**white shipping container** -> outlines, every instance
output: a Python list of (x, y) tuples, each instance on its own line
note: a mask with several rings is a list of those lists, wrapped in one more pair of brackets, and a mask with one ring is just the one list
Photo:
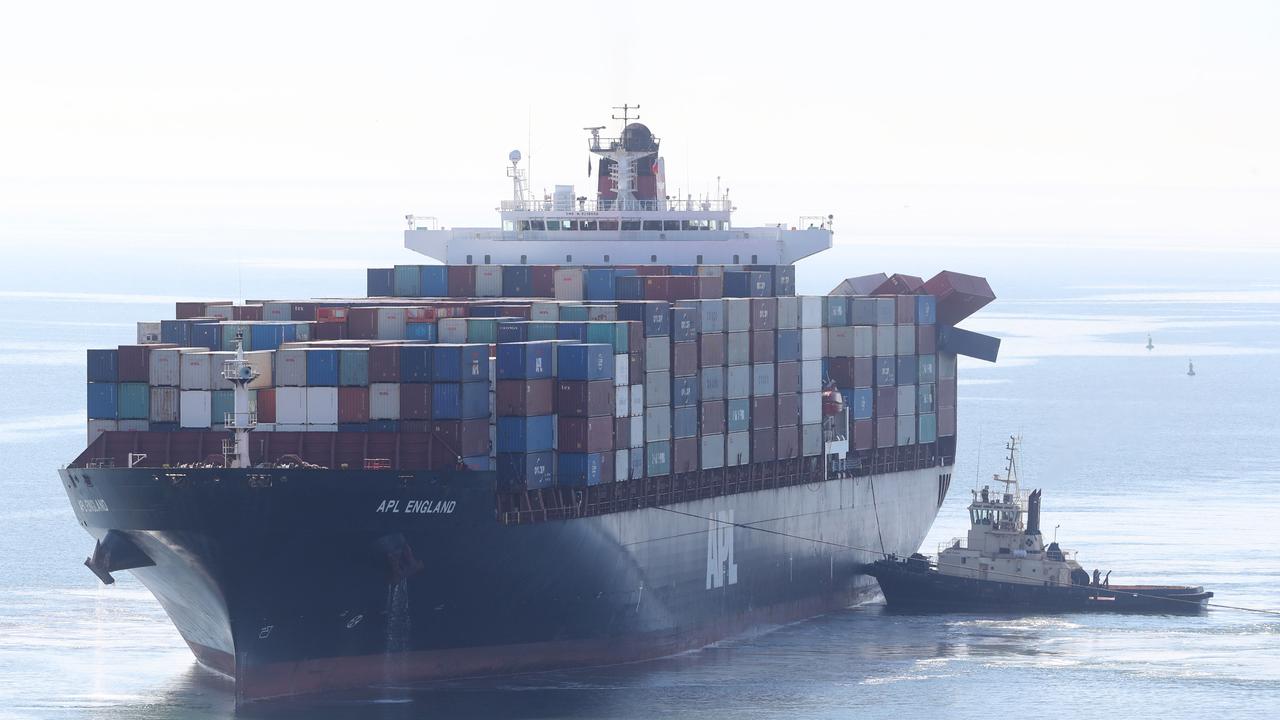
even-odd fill
[(308, 387), (306, 394), (306, 420), (308, 425), (336, 425), (338, 412), (338, 391), (336, 387)]
[(206, 390), (182, 390), (180, 394), (180, 426), (184, 428), (210, 428), (212, 411), (212, 393)]
[(438, 342), (458, 344), (467, 342), (467, 318), (442, 318), (437, 321), (438, 335)]
[(774, 395), (776, 391), (776, 383), (775, 368), (773, 363), (756, 363), (751, 366), (752, 372), (752, 383), (751, 394), (756, 397)]
[(800, 305), (800, 327), (805, 329), (820, 328), (823, 326), (823, 306), (822, 297), (818, 296), (802, 296), (798, 298)]
[(897, 387), (897, 414), (901, 416), (906, 415), (914, 415), (916, 411), (916, 387), (913, 385), (907, 385)]
[(633, 449), (643, 449), (645, 440), (644, 429), (644, 424), (641, 417), (632, 417), (630, 424), (630, 436), (628, 439), (628, 446)]
[(192, 352), (181, 354), (180, 385), (181, 390), (199, 391), (212, 389), (210, 367), (212, 354), (208, 352)]
[(615, 472), (614, 481), (624, 481), (629, 479), (630, 454), (627, 449), (615, 450), (614, 468)]
[(750, 334), (746, 332), (734, 332), (725, 334), (726, 348), (725, 352), (726, 358), (725, 364), (729, 366), (746, 365), (750, 363)]
[(151, 387), (150, 392), (150, 401), (149, 418), (150, 422), (169, 423), (175, 423), (179, 421), (180, 411), (180, 389), (173, 387)]
[(301, 387), (288, 386), (286, 387), (277, 387), (275, 392), (276, 408), (276, 418), (278, 426), (278, 430), (282, 430), (284, 425), (305, 425), (307, 417), (307, 388)]
[(299, 322), (294, 324), (295, 330), (295, 341), (307, 341), (311, 340), (311, 332), (314, 322)]
[(670, 404), (671, 398), (671, 372), (661, 371), (663, 372), (646, 372), (645, 377), (645, 401), (646, 407), (666, 406)]
[(268, 321), (288, 321), (292, 319), (292, 303), (286, 302), (265, 302), (263, 305), (263, 320)]
[(700, 459), (701, 469), (706, 470), (715, 469), (724, 467), (725, 457), (725, 435), (721, 434), (701, 435), (700, 442)]
[(801, 452), (803, 456), (817, 456), (822, 454), (823, 446), (822, 424), (813, 424), (801, 426)]
[(616, 354), (614, 364), (614, 382), (615, 386), (627, 386), (629, 378), (629, 355), (625, 354)]
[(305, 432), (308, 427), (304, 424), (288, 424), (276, 423), (276, 432)]
[(737, 365), (728, 367), (725, 372), (725, 379), (724, 398), (729, 399), (738, 399), (750, 397), (751, 391), (751, 365)]
[(503, 295), (502, 280), (502, 267), (498, 265), (478, 265), (476, 269), (476, 297), (499, 297)]
[(307, 376), (306, 369), (306, 351), (302, 349), (284, 349), (276, 351), (274, 372), (276, 387), (301, 387), (306, 385)]
[(874, 353), (875, 329), (873, 326), (853, 326), (854, 357), (872, 357)]
[(822, 364), (820, 360), (806, 360), (801, 362), (801, 392), (807, 392), (820, 391), (823, 389), (822, 378)]
[(585, 270), (578, 268), (562, 268), (554, 270), (554, 297), (558, 300), (575, 300), (579, 301), (584, 300)]
[(553, 302), (547, 302), (533, 302), (530, 306), (530, 321), (558, 321), (560, 304)]
[(888, 325), (876, 326), (875, 333), (875, 343), (874, 354), (877, 356), (886, 357), (896, 355), (896, 330), (894, 326)]
[(630, 410), (630, 394), (628, 385), (615, 386), (615, 400), (614, 417), (619, 418), (628, 417)]
[(642, 384), (630, 385), (629, 398), (629, 416), (634, 418), (643, 416), (644, 408), (644, 387)]
[(383, 307), (378, 312), (376, 334), (378, 340), (403, 340), (406, 336), (406, 309), (402, 307)]
[(87, 440), (91, 445), (101, 434), (105, 432), (118, 430), (118, 420), (90, 419), (87, 424)]
[(824, 356), (823, 339), (823, 329), (819, 327), (817, 328), (807, 328), (801, 329), (801, 360), (820, 360)]
[(777, 298), (777, 316), (776, 325), (777, 329), (795, 329), (799, 327), (799, 305), (798, 298), (793, 296), (781, 296)]
[(159, 321), (139, 321), (137, 324), (137, 344), (141, 345), (148, 344), (156, 344), (161, 342), (161, 325)]
[(750, 298), (726, 298), (725, 303), (725, 331), (730, 332), (741, 332), (750, 330)]
[(398, 420), (400, 416), (400, 383), (371, 383), (369, 388), (370, 408), (369, 416), (370, 420)]
[(646, 442), (662, 441), (671, 439), (672, 421), (671, 408), (666, 406), (648, 408), (645, 413), (644, 428)]
[(939, 352), (937, 355), (937, 375), (939, 380), (951, 380), (956, 378), (957, 362), (957, 358), (955, 354), (951, 353)]
[(750, 431), (741, 431), (743, 432), (727, 433), (726, 438), (725, 461), (726, 466), (732, 467), (750, 464)]
[(915, 325), (896, 325), (896, 350), (898, 355), (911, 355), (915, 354), (916, 338), (916, 329)]
[(827, 328), (827, 357), (853, 357), (855, 348), (854, 337), (854, 328), (847, 326), (835, 326)]
[(206, 350), (197, 348), (159, 348), (151, 351), (149, 355), (149, 384), (158, 387), (181, 387), (182, 367), (182, 358), (184, 354), (206, 352)]
[(822, 392), (805, 392), (800, 395), (801, 413), (801, 424), (813, 424), (822, 422)]
[(670, 338), (666, 336), (645, 337), (645, 368), (646, 372), (670, 370)]

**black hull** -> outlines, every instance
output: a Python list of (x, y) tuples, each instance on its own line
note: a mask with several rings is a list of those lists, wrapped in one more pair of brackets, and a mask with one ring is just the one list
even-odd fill
[(583, 518), (516, 525), (498, 522), (492, 474), (385, 471), (174, 469), (68, 469), (60, 473), (78, 519), (101, 544), (93, 568), (103, 576), (127, 567), (152, 591), (202, 663), (236, 679), (237, 702), (325, 690), (409, 681), (613, 663), (667, 655), (855, 604), (875, 594), (875, 582), (861, 571), (879, 552), (910, 553), (920, 544), (934, 518), (951, 470), (948, 466), (868, 478), (844, 478)]
[(1200, 613), (1213, 594), (1198, 587), (1137, 586), (1133, 587), (1049, 586), (976, 579), (945, 575), (925, 566), (923, 562), (880, 560), (871, 564), (866, 571), (877, 579), (890, 609), (913, 612), (1028, 613), (1041, 612), (1121, 612), (1175, 614)]

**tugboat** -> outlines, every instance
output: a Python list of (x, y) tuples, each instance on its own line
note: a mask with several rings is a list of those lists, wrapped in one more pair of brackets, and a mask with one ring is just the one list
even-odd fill
[(966, 545), (958, 537), (938, 553), (937, 563), (918, 553), (904, 560), (891, 556), (868, 565), (865, 572), (877, 578), (889, 608), (921, 611), (966, 612), (1107, 611), (1164, 613), (1199, 613), (1214, 593), (1192, 586), (1111, 585), (1096, 569), (1091, 576), (1075, 559), (1075, 552), (1062, 549), (1055, 540), (1045, 546), (1040, 529), (1041, 490), (1033, 491), (1024, 499), (1019, 486), (1018, 467), (1019, 437), (1009, 438), (1006, 474), (993, 476), (995, 482), (1004, 484), (1003, 492), (993, 492), (990, 485), (974, 491), (969, 510), (971, 524)]

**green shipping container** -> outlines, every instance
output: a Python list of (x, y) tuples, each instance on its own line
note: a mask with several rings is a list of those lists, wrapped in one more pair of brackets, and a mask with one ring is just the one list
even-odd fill
[(339, 386), (369, 386), (369, 351), (365, 349), (340, 349), (339, 354)]
[(557, 340), (557, 327), (555, 322), (530, 322), (528, 326), (528, 341), (534, 341)]
[(420, 296), (421, 266), (415, 265), (395, 265), (393, 272), (393, 292), (396, 297), (413, 297)]
[(614, 354), (628, 354), (629, 335), (626, 322), (602, 322), (598, 321), (587, 323), (586, 343), (603, 343), (612, 345)]
[(136, 419), (145, 420), (149, 418), (150, 408), (150, 390), (147, 383), (119, 383), (118, 388), (118, 419)]
[(560, 305), (559, 321), (563, 321), (584, 322), (589, 320), (590, 312), (589, 306), (581, 305)]
[(494, 318), (467, 318), (467, 342), (472, 343), (484, 343), (489, 344), (496, 343), (497, 339), (497, 331), (498, 319)]
[(233, 323), (220, 323), (222, 326), (222, 336), (221, 351), (235, 351), (236, 347), (236, 337), (237, 333), (242, 333), (243, 348), (246, 352), (252, 350), (250, 324), (237, 322)]
[[(217, 390), (211, 392), (211, 423), (213, 427), (224, 427), (226, 415), (234, 413), (234, 390)], [(256, 412), (256, 390), (249, 390), (249, 412)]]

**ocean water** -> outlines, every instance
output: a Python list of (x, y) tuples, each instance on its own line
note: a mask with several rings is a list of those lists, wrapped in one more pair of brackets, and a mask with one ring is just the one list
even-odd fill
[[(1085, 288), (1062, 277), (1016, 286), (966, 325), (1005, 338), (1001, 362), (961, 364), (960, 450), (951, 494), (922, 550), (928, 552), (966, 530), (968, 491), (1003, 469), (1003, 445), (1010, 433), (1022, 435), (1024, 488), (1044, 488), (1044, 526), (1089, 569), (1111, 570), (1113, 583), (1203, 583), (1223, 605), (1280, 609), (1280, 285), (1226, 283), (1224, 274), (1193, 285), (1183, 277), (1145, 278), (1151, 284)], [(893, 615), (873, 603), (671, 658), (622, 666), (402, 687), (241, 710), (242, 717), (739, 717), (980, 718), (1016, 714), (1044, 717), (1275, 717), (1280, 703), (1280, 616), (1219, 609), (1193, 617), (1074, 615), (1033, 616)], [(0, 371), (5, 374), (0, 429), (0, 718), (221, 718), (235, 715), (227, 682), (198, 666), (154, 599), (126, 573), (107, 588), (80, 564), (93, 544), (75, 522), (54, 472), (84, 446), (83, 349), (132, 341), (134, 320), (172, 316), (169, 296), (135, 294), (142, 286), (155, 293), (215, 293), (193, 277), (188, 285), (95, 287), (101, 294), (68, 293), (52, 288), (0, 293)], [(350, 271), (317, 272), (289, 284), (298, 295), (358, 291)], [(1157, 347), (1144, 349), (1148, 331)]]

